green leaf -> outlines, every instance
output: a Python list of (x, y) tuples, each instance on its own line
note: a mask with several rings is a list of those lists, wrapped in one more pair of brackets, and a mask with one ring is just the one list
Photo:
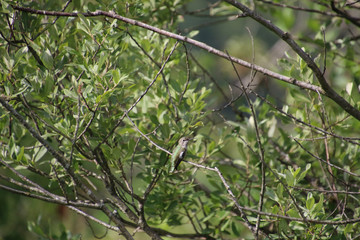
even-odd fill
[(271, 210), (271, 213), (274, 214), (278, 214), (280, 210), (278, 206), (276, 205), (274, 205)]
[(291, 209), (287, 211), (287, 213), (290, 217), (299, 218), (300, 217), (299, 213), (295, 210), (293, 209)]
[(309, 192), (307, 197), (306, 204), (306, 208), (309, 210), (311, 210), (313, 207), (315, 203), (315, 199), (313, 197), (311, 192)]
[(347, 224), (344, 230), (344, 234), (346, 234), (346, 235), (354, 231), (352, 229), (356, 226), (353, 224)]
[(16, 52), (15, 57), (15, 62), (18, 63), (28, 52), (28, 48), (29, 47), (25, 46), (21, 48)]
[(277, 202), (279, 201), (279, 199), (276, 194), (274, 190), (270, 188), (268, 188), (265, 193), (269, 198)]
[(310, 169), (311, 168), (311, 164), (309, 162), (306, 166), (306, 167), (305, 171), (302, 172), (298, 178), (298, 182), (302, 180), (304, 177), (305, 179), (305, 177)]
[(290, 171), (286, 169), (285, 171), (286, 181), (289, 186), (295, 186), (295, 179), (291, 171)]
[(45, 67), (50, 70), (51, 69), (53, 68), (53, 58), (51, 52), (50, 53), (49, 49), (46, 49), (46, 50), (42, 52), (41, 59)]
[(36, 150), (34, 162), (37, 162), (46, 154), (47, 150), (46, 148), (42, 146), (42, 147), (39, 148), (37, 152)]
[(1, 0), (1, 4), (0, 4), (2, 8), (2, 13), (5, 14), (10, 14), (13, 10), (11, 6), (7, 1)]
[(113, 81), (114, 81), (116, 85), (120, 82), (120, 71), (119, 69), (116, 69), (112, 70)]
[(226, 229), (231, 222), (231, 219), (227, 219), (223, 225), (222, 225), (220, 230), (223, 231)]
[(318, 203), (315, 204), (314, 208), (314, 212), (319, 213), (317, 212), (321, 212), (325, 209), (323, 209), (324, 205), (324, 195), (322, 194), (320, 194), (320, 198), (318, 202)]
[(279, 222), (279, 228), (280, 232), (287, 232), (289, 228), (288, 225), (287, 221), (285, 219), (281, 219)]
[(78, 97), (76, 93), (67, 89), (63, 89), (64, 94), (72, 99), (77, 101)]
[(17, 155), (17, 160), (18, 162), (22, 162), (24, 159), (24, 147), (23, 145), (20, 149), (20, 151)]
[(175, 79), (171, 79), (169, 82), (173, 89), (178, 93), (182, 93), (183, 91), (183, 90), (180, 86), (177, 80)]
[(239, 237), (240, 235), (240, 233), (238, 229), (238, 224), (236, 224), (233, 220), (231, 226), (232, 232), (233, 232), (235, 236)]
[(188, 34), (189, 39), (190, 38), (194, 38), (197, 34), (198, 35), (200, 31), (198, 30), (194, 30), (192, 31)]
[(205, 223), (203, 222), (208, 222), (210, 219), (214, 217), (216, 213), (214, 212), (212, 212), (209, 214), (200, 221), (202, 222)]

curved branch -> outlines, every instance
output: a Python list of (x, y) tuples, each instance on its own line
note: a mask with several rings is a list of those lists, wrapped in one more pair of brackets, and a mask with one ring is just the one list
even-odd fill
[(352, 23), (358, 27), (360, 27), (360, 18), (357, 18), (353, 17), (346, 12), (347, 11), (343, 11), (337, 8), (334, 1), (331, 1), (330, 6), (331, 4), (331, 9), (338, 14), (348, 20)]
[[(87, 195), (92, 201), (100, 203), (103, 202), (89, 187), (82, 182), (71, 168), (69, 160), (65, 158), (62, 154), (52, 147), (48, 141), (47, 141), (35, 131), (33, 127), (4, 99), (4, 97), (0, 96), (0, 104), (5, 108), (25, 127), (36, 140), (40, 142), (55, 159), (59, 162), (69, 175), (77, 186), (81, 188)], [(134, 239), (125, 226), (122, 220), (115, 215), (114, 215), (112, 210), (107, 207), (106, 205), (102, 204), (100, 208), (116, 225), (120, 230), (126, 239)], [(118, 207), (123, 212), (132, 220), (136, 222), (140, 219), (122, 202), (118, 199), (115, 199)], [(147, 226), (143, 226), (143, 230), (149, 234), (154, 239), (162, 239)]]
[[(161, 29), (136, 20), (127, 18), (117, 14), (112, 11), (109, 12), (98, 10), (94, 12), (78, 13), (75, 12), (71, 13), (51, 11), (41, 10), (37, 10), (29, 8), (17, 6), (13, 6), (14, 9), (40, 15), (58, 16), (71, 17), (76, 17), (81, 14), (86, 17), (104, 16), (112, 18), (137, 26), (180, 41), (188, 43), (197, 47), (205, 50), (210, 53), (218, 56), (225, 59), (233, 61), (235, 63), (262, 73), (267, 76), (292, 84), (301, 88), (310, 90), (314, 92), (320, 92), (321, 94), (325, 94), (324, 90), (321, 87), (304, 82), (291, 77), (285, 76), (262, 67), (232, 56), (229, 57), (226, 53), (210, 46), (202, 42)], [(359, 114), (359, 121), (360, 119), (360, 112)]]
[(292, 39), (290, 34), (281, 30), (269, 21), (258, 15), (242, 4), (234, 0), (223, 0), (225, 1), (246, 13), (252, 18), (266, 27), (277, 35), (291, 46), (291, 47), (309, 66), (320, 83), (321, 87), (297, 80), (293, 78), (279, 74), (270, 70), (235, 57), (230, 57), (224, 52), (210, 46), (206, 44), (187, 37), (166, 31), (139, 21), (121, 16), (112, 11), (109, 12), (98, 10), (94, 12), (80, 13), (71, 13), (51, 11), (39, 10), (17, 6), (13, 6), (14, 9), (40, 15), (76, 17), (80, 14), (84, 15), (86, 17), (101, 16), (105, 16), (116, 19), (137, 26), (144, 28), (162, 35), (188, 43), (200, 48), (208, 51), (208, 52), (243, 66), (262, 73), (267, 76), (295, 85), (299, 87), (323, 94), (331, 99), (351, 115), (360, 121), (360, 111), (353, 106), (333, 90), (327, 82), (322, 72), (308, 54), (302, 50), (300, 46)]
[(287, 43), (307, 64), (310, 69), (311, 69), (318, 80), (322, 88), (322, 92), (321, 93), (333, 100), (335, 102), (347, 112), (354, 117), (360, 121), (360, 111), (353, 106), (343, 98), (335, 92), (335, 91), (328, 83), (325, 78), (323, 73), (309, 55), (301, 49), (301, 47), (294, 41), (289, 33), (283, 31), (268, 20), (258, 15), (253, 11), (242, 4), (235, 0), (223, 0), (230, 4), (239, 9), (271, 31), (273, 32)]
[(226, 181), (217, 167), (213, 168), (205, 166), (193, 162), (187, 161), (183, 161), (199, 168), (206, 169), (217, 173), (221, 181), (225, 187), (230, 196), (230, 198), (234, 203), (237, 208), (241, 214), (244, 214), (244, 211), (246, 211), (274, 218), (283, 219), (291, 221), (295, 221), (300, 222), (318, 224), (339, 225), (343, 225), (356, 223), (360, 222), (360, 218), (355, 218), (344, 220), (332, 221), (334, 220), (323, 220), (308, 218), (303, 218), (291, 217), (289, 216), (270, 213), (257, 210), (252, 208), (241, 206), (238, 202), (233, 193), (232, 193), (228, 183)]

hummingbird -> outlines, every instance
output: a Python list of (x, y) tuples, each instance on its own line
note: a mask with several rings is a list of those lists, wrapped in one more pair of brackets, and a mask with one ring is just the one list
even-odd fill
[(179, 140), (178, 144), (174, 150), (171, 158), (171, 162), (170, 173), (173, 173), (178, 167), (181, 162), (184, 158), (186, 154), (187, 150), (187, 146), (190, 139), (191, 138), (183, 137)]

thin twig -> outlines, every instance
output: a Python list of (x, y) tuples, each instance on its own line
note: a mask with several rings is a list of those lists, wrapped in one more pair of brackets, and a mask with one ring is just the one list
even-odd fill
[[(322, 72), (317, 65), (310, 55), (303, 50), (293, 39), (290, 33), (282, 31), (280, 28), (273, 24), (270, 20), (266, 19), (253, 11), (247, 7), (243, 4), (235, 0), (223, 0), (226, 2), (241, 10), (242, 12), (246, 13), (253, 19), (274, 33), (279, 37), (285, 41), (296, 53), (299, 57), (303, 59), (316, 77), (322, 88), (322, 93), (333, 100), (347, 112), (354, 117), (360, 121), (360, 111), (339, 95), (329, 84), (325, 78)], [(334, 0), (330, 2), (334, 5)], [(256, 71), (257, 69), (255, 66), (254, 68)]]
[[(37, 10), (29, 8), (17, 6), (13, 6), (14, 9), (41, 15), (61, 16), (70, 17), (77, 17), (79, 13), (86, 17), (105, 16), (112, 18), (114, 18), (127, 23), (144, 28), (162, 35), (188, 43), (205, 50), (210, 53), (216, 55), (225, 59), (229, 60), (228, 55), (224, 52), (214, 48), (202, 42), (197, 41), (188, 37), (177, 34), (163, 30), (136, 20), (130, 19), (117, 14), (113, 12), (107, 12), (99, 10), (94, 12), (78, 13), (70, 13), (50, 11), (41, 10)], [(237, 58), (231, 56), (231, 60), (237, 64), (241, 65), (245, 67), (249, 68), (253, 67), (253, 69), (266, 75), (274, 78), (297, 86), (301, 88), (308, 89), (312, 91), (318, 90), (320, 93), (324, 94), (325, 92), (322, 88), (299, 80), (276, 73), (268, 69), (250, 63), (241, 59)]]
[(321, 161), (322, 162), (323, 162), (328, 165), (328, 166), (333, 167), (344, 172), (345, 173), (346, 173), (355, 177), (360, 177), (360, 175), (353, 173), (345, 169), (331, 163), (315, 155), (308, 150), (298, 141), (294, 138), (292, 138), (298, 145), (310, 155), (316, 159)]
[[(356, 218), (352, 219), (338, 221), (326, 220), (322, 220), (305, 218), (301, 218), (291, 217), (283, 215), (274, 214), (265, 212), (259, 212), (258, 210), (246, 207), (244, 207), (239, 204), (235, 206), (237, 207), (237, 208), (242, 210), (251, 212), (265, 216), (293, 221), (309, 223), (318, 224), (339, 225), (343, 225), (356, 223), (360, 222), (360, 218)], [(184, 160), (185, 163), (186, 161), (189, 165), (190, 164), (199, 168), (205, 169), (216, 172), (215, 168), (213, 168), (205, 166), (199, 164)]]
[[(57, 151), (41, 136), (35, 131), (33, 127), (31, 127), (29, 123), (0, 95), (0, 102), (4, 108), (5, 108), (26, 128), (34, 138), (42, 144), (55, 159), (59, 162), (69, 175), (77, 186), (81, 188), (83, 192), (85, 192), (90, 199), (96, 202), (100, 202), (100, 200), (90, 188), (83, 183), (73, 171), (69, 163), (69, 160), (65, 158), (62, 154)], [(133, 239), (133, 238), (126, 228), (124, 224), (120, 219), (113, 216), (111, 210), (107, 206), (103, 205), (100, 209), (116, 224), (127, 239)], [(137, 220), (136, 216), (132, 214), (132, 211), (127, 211), (129, 210), (125, 204), (121, 204), (122, 208), (121, 209), (130, 219)], [(149, 228), (143, 229), (153, 235), (155, 234)]]
[[(178, 43), (179, 42), (176, 42), (173, 48), (167, 57), (159, 71), (157, 73), (153, 80), (145, 90), (140, 96), (131, 106), (128, 110), (126, 110), (115, 125), (108, 133), (103, 139), (95, 148), (95, 150), (99, 148), (115, 131), (117, 128), (123, 121), (123, 120), (127, 115), (140, 101), (147, 93), (152, 86), (156, 81), (159, 75), (161, 74), (175, 49)], [(162, 148), (158, 148), (160, 149), (164, 151), (165, 150), (168, 154), (172, 154), (166, 150)]]

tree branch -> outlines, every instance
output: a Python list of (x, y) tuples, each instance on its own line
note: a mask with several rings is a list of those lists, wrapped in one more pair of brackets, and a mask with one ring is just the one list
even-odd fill
[[(13, 6), (14, 9), (27, 12), (34, 14), (54, 16), (76, 17), (80, 14), (86, 17), (105, 16), (119, 20), (128, 23), (132, 25), (138, 26), (168, 37), (184, 42), (188, 43), (197, 47), (203, 49), (212, 54), (216, 55), (225, 59), (230, 60), (228, 55), (224, 52), (210, 46), (202, 42), (161, 29), (158, 28), (139, 21), (124, 17), (115, 13), (111, 11), (109, 12), (98, 10), (94, 12), (78, 13), (70, 13), (51, 11), (41, 10), (37, 10), (29, 8), (17, 6)], [(303, 89), (307, 89), (315, 92), (319, 91), (320, 93), (325, 94), (324, 90), (321, 87), (304, 82), (291, 77), (285, 76), (262, 67), (248, 62), (238, 58), (231, 56), (231, 60), (235, 63), (254, 70), (260, 72), (265, 75), (294, 85), (299, 87)], [(360, 112), (359, 114), (359, 120), (360, 118)]]
[[(310, 69), (311, 69), (318, 80), (322, 88), (321, 93), (330, 98), (351, 115), (360, 121), (360, 111), (353, 106), (343, 98), (335, 92), (333, 88), (328, 84), (322, 72), (310, 56), (294, 41), (289, 33), (283, 31), (268, 20), (257, 14), (239, 2), (235, 0), (223, 0), (226, 2), (241, 10), (243, 12), (247, 14), (252, 18), (274, 33), (288, 44), (307, 64)], [(256, 68), (253, 69), (257, 70)]]

